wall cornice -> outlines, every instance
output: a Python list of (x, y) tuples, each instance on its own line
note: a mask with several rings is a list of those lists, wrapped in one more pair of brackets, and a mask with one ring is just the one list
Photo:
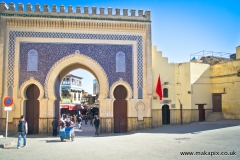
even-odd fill
[(115, 17), (117, 18), (103, 17), (93, 17), (77, 16), (71, 15), (67, 16), (63, 15), (46, 15), (40, 14), (42, 15), (34, 14), (28, 14), (12, 13), (0, 13), (1, 16), (12, 17), (23, 17), (27, 18), (25, 17), (32, 18), (50, 18), (67, 19), (72, 19), (77, 20), (75, 19), (92, 20), (96, 20), (111, 21), (132, 22), (140, 22), (147, 23), (151, 22), (150, 20), (138, 19), (127, 19), (119, 18)]
[(147, 24), (140, 23), (122, 22), (107, 22), (81, 21), (61, 20), (52, 20), (32, 19), (27, 19), (11, 18), (7, 18), (6, 21), (6, 26), (8, 27), (17, 28), (21, 27), (26, 28), (35, 28), (46, 29), (44, 28), (51, 29), (66, 29), (77, 30), (81, 29), (96, 30), (108, 30), (108, 31), (112, 30), (116, 31), (117, 30), (135, 32), (146, 32)]

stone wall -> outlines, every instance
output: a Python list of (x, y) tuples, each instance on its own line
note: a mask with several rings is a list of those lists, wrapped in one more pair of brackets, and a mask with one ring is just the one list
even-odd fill
[(151, 123), (152, 125), (152, 118), (149, 118), (145, 117), (143, 121), (138, 121), (137, 118), (128, 118), (128, 127), (127, 131), (130, 132), (135, 130), (139, 130), (148, 128), (152, 128)]
[(158, 109), (153, 109), (152, 112), (152, 127), (158, 127), (162, 126), (162, 110)]
[[(182, 121), (184, 125), (186, 123), (199, 122), (199, 110), (195, 109), (183, 109), (182, 112)], [(181, 111), (178, 109), (174, 109), (170, 110), (170, 124), (181, 124)], [(206, 110), (205, 111), (206, 113)], [(206, 117), (206, 114), (205, 115)]]
[(237, 76), (237, 74), (240, 70), (240, 59), (233, 61), (220, 64), (218, 64), (211, 66), (212, 89), (212, 93), (218, 93), (222, 94), (222, 113), (225, 119), (240, 119), (240, 100), (239, 98), (240, 94), (239, 90), (240, 86), (240, 77)]

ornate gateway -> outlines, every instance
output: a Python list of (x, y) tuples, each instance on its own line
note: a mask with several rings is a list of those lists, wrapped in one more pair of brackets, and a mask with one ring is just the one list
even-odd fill
[[(134, 9), (131, 10), (129, 16), (127, 8), (123, 10), (123, 15), (120, 15), (120, 9), (117, 8), (113, 14), (112, 8), (108, 8), (108, 14), (104, 14), (104, 8), (100, 8), (100, 14), (96, 13), (97, 8), (93, 7), (90, 15), (88, 7), (84, 7), (82, 12), (80, 6), (76, 6), (76, 13), (73, 13), (73, 7), (69, 5), (67, 10), (61, 5), (58, 13), (57, 6), (53, 5), (50, 13), (48, 5), (44, 5), (42, 10), (40, 10), (40, 5), (36, 4), (33, 11), (31, 4), (27, 4), (25, 9), (23, 4), (18, 3), (18, 10), (15, 10), (15, 4), (11, 3), (8, 5), (1, 1), (0, 6), (0, 59), (1, 63), (0, 72), (0, 122), (2, 125), (5, 121), (5, 114), (3, 111), (3, 97), (9, 95), (14, 98), (15, 105), (10, 117), (13, 125), (16, 125), (19, 115), (23, 114), (27, 114), (27, 121), (31, 114), (39, 116), (34, 116), (33, 133), (47, 133), (50, 129), (47, 124), (52, 121), (53, 117), (58, 117), (59, 113), (59, 104), (60, 96), (58, 88), (64, 76), (70, 71), (80, 68), (85, 69), (92, 73), (98, 81), (100, 89), (99, 96), (101, 127), (101, 132), (128, 131), (142, 128), (151, 127), (151, 108), (152, 86), (152, 68), (151, 45), (151, 30), (150, 11), (144, 12), (140, 9), (137, 16)], [(127, 117), (123, 119), (114, 120), (121, 112)], [(34, 109), (28, 109), (31, 101), (33, 104)], [(124, 102), (124, 110), (122, 110), (120, 102)], [(34, 100), (30, 99), (29, 95), (35, 95)], [(116, 122), (120, 125), (125, 125), (118, 129)], [(125, 97), (121, 96), (121, 91), (124, 91)], [(36, 95), (29, 93), (37, 91)], [(118, 107), (114, 112), (114, 106)]]

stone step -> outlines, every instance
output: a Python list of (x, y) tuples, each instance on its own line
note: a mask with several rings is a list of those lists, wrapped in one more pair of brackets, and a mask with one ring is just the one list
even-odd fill
[(223, 116), (221, 112), (211, 112), (206, 116), (205, 120), (208, 122), (213, 122), (223, 119)]

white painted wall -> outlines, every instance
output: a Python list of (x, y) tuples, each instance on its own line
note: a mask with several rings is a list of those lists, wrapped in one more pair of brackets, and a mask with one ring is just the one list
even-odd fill
[(194, 104), (206, 104), (204, 107), (204, 109), (212, 109), (212, 93), (211, 80), (210, 75), (211, 77), (210, 66), (209, 64), (197, 63), (191, 62), (190, 64), (191, 68), (190, 73), (191, 71), (191, 84), (192, 88), (191, 101), (191, 105), (193, 109), (197, 109), (197, 106)]

